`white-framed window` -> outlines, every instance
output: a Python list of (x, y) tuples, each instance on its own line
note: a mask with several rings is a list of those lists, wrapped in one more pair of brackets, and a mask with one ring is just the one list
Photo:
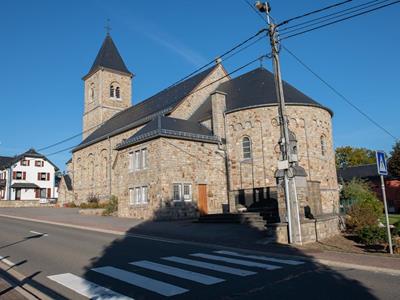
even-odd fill
[(173, 186), (173, 201), (192, 201), (192, 185), (188, 183), (174, 183)]
[(19, 180), (23, 179), (23, 172), (19, 171), (17, 171), (15, 177), (15, 179)]
[(242, 139), (242, 143), (243, 157), (245, 159), (251, 159), (252, 157), (251, 142), (250, 138), (246, 136)]
[(147, 148), (143, 148), (129, 153), (129, 171), (140, 170), (148, 168), (148, 152)]
[(46, 198), (46, 193), (47, 189), (45, 188), (40, 188), (40, 198)]
[(39, 160), (35, 160), (35, 166), (38, 167), (43, 167), (44, 165), (44, 161)]
[(29, 166), (29, 160), (25, 160), (27, 159), (21, 161), (21, 166)]
[(148, 202), (148, 187), (146, 186), (136, 186), (138, 187), (131, 188), (129, 189), (130, 205), (140, 205), (147, 204)]

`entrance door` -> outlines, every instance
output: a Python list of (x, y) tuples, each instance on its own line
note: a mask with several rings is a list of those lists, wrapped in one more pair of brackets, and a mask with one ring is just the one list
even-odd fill
[(201, 215), (205, 215), (208, 213), (207, 196), (207, 185), (205, 184), (199, 184), (198, 187), (198, 206), (200, 214)]
[(15, 200), (21, 200), (21, 189), (20, 188), (16, 188), (15, 193)]

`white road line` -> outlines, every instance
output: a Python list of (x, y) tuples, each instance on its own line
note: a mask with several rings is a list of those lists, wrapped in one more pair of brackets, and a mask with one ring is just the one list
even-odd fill
[(0, 261), (3, 262), (9, 266), (12, 267), (16, 264), (11, 261), (7, 259), (2, 256), (0, 256)]
[(29, 231), (29, 232), (37, 235), (48, 236), (48, 234), (42, 233), (35, 231)]
[(293, 265), (297, 265), (304, 264), (304, 262), (300, 261), (285, 259), (280, 259), (269, 257), (263, 256), (247, 255), (241, 254), (234, 252), (222, 250), (218, 250), (220, 251), (214, 251), (214, 253), (239, 257), (253, 259), (267, 261), (275, 262), (285, 264)]
[(171, 275), (176, 277), (185, 279), (189, 280), (206, 285), (210, 285), (218, 283), (225, 281), (224, 279), (219, 278), (203, 274), (182, 269), (170, 266), (152, 262), (151, 261), (141, 260), (143, 261), (132, 262), (129, 264), (133, 265), (152, 270)]
[(172, 256), (170, 257), (163, 257), (162, 259), (169, 261), (180, 263), (188, 265), (206, 269), (239, 276), (246, 276), (258, 274), (255, 272), (241, 269), (229, 267), (221, 265), (210, 263), (195, 260), (178, 257)]
[(160, 294), (164, 296), (172, 296), (184, 293), (189, 290), (183, 288), (147, 277), (110, 266), (96, 268), (90, 269), (96, 272), (100, 273), (125, 282), (151, 291)]
[(103, 300), (133, 300), (133, 299), (120, 294), (109, 289), (98, 285), (92, 282), (70, 273), (48, 276), (49, 279), (58, 283), (74, 291), (79, 294), (84, 296), (90, 299)]
[(212, 260), (222, 261), (234, 264), (243, 265), (251, 267), (256, 267), (268, 270), (272, 270), (279, 269), (282, 267), (273, 265), (266, 264), (250, 261), (219, 256), (200, 253), (195, 253), (193, 254), (189, 254), (192, 256), (199, 257)]

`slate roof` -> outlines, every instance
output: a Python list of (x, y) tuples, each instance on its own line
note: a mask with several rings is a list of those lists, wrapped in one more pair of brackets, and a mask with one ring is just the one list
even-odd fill
[[(275, 86), (274, 75), (264, 68), (260, 67), (235, 78), (220, 84), (216, 90), (227, 94), (226, 99), (226, 108), (227, 112), (234, 111), (241, 109), (257, 106), (273, 105), (277, 105), (277, 98)], [(284, 87), (285, 103), (288, 105), (305, 105), (324, 108), (332, 115), (334, 114), (330, 109), (325, 107), (298, 90), (288, 83), (284, 81)], [(207, 99), (194, 115), (190, 119), (194, 121), (201, 121), (211, 118), (211, 100)]]
[(199, 123), (186, 120), (172, 118), (164, 116), (159, 116), (154, 119), (132, 136), (118, 145), (116, 149), (118, 150), (152, 139), (160, 137), (170, 137), (191, 140), (213, 143), (219, 143), (219, 138), (213, 135), (213, 133), (207, 128)]
[(91, 134), (75, 148), (71, 151), (76, 151), (96, 142), (106, 139), (108, 136), (112, 136), (144, 124), (152, 120), (158, 115), (164, 115), (170, 112), (191, 92), (217, 67), (213, 66), (204, 71), (158, 93), (145, 100), (122, 111), (116, 114)]
[(87, 75), (83, 77), (84, 79), (95, 72), (101, 67), (110, 69), (125, 73), (131, 75), (132, 74), (127, 68), (119, 52), (110, 35), (107, 34), (100, 49), (90, 70)]
[(28, 189), (39, 188), (39, 186), (33, 183), (25, 182), (21, 182), (17, 183), (13, 183), (11, 186), (11, 188), (23, 188)]
[(13, 162), (14, 157), (0, 156), (0, 170), (4, 169), (7, 165), (9, 165), (12, 160)]
[[(379, 177), (376, 164), (366, 164), (368, 165), (352, 166), (353, 167), (339, 168), (337, 170), (337, 175), (339, 180), (349, 181), (354, 178), (366, 179), (370, 179)], [(388, 174), (387, 178), (395, 178), (389, 174)]]
[(72, 183), (70, 176), (67, 174), (66, 174), (62, 176), (66, 185), (68, 191), (69, 189), (69, 191), (73, 190)]
[(4, 169), (9, 167), (15, 163), (26, 157), (39, 158), (43, 159), (47, 161), (54, 166), (56, 171), (59, 170), (57, 166), (49, 160), (42, 154), (38, 153), (35, 149), (32, 148), (27, 151), (19, 155), (12, 157), (5, 157), (4, 164), (2, 164), (2, 160), (0, 156), (0, 170)]

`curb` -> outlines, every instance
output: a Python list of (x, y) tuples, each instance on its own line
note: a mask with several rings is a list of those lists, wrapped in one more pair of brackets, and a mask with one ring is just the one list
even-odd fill
[(38, 223), (53, 225), (102, 233), (106, 233), (121, 236), (126, 236), (130, 237), (176, 244), (185, 244), (206, 247), (216, 249), (233, 250), (262, 255), (267, 255), (279, 258), (292, 258), (308, 262), (318, 263), (322, 265), (333, 267), (340, 267), (386, 274), (400, 276), (400, 270), (394, 269), (348, 263), (324, 259), (312, 258), (301, 256), (286, 254), (266, 252), (262, 251), (249, 249), (226, 246), (214, 244), (175, 239), (139, 234), (128, 233), (121, 231), (112, 230), (90, 227), (59, 222), (49, 221), (3, 214), (0, 214), (0, 217), (3, 217), (12, 219), (28, 221)]

